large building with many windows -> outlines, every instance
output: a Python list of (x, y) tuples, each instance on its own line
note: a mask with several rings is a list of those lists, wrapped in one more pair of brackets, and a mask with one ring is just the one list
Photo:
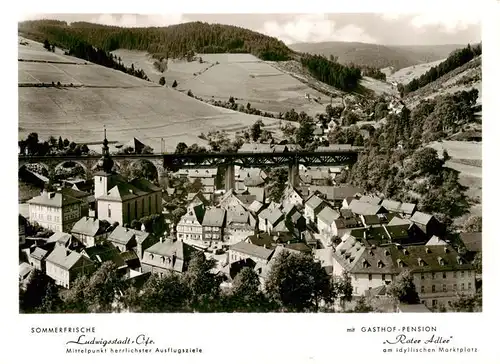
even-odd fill
[(459, 294), (472, 295), (476, 293), (474, 267), (447, 243), (435, 237), (431, 238), (426, 245), (419, 245), (405, 246), (397, 244), (389, 244), (382, 246), (370, 246), (351, 236), (345, 235), (333, 254), (333, 274), (340, 277), (345, 271), (350, 276), (354, 296), (368, 295), (373, 291), (379, 291), (390, 284), (402, 271), (408, 270), (411, 275), (421, 302), (427, 306), (437, 308), (438, 306), (449, 307), (451, 303), (456, 300)]
[(112, 223), (117, 222), (121, 225), (125, 224), (129, 224), (133, 221), (149, 215), (162, 213), (162, 201), (161, 188), (143, 178), (138, 178), (128, 181), (122, 176), (113, 171), (113, 167), (114, 163), (109, 154), (108, 140), (105, 137), (103, 145), (103, 155), (98, 164), (98, 171), (94, 177), (94, 193), (96, 202), (97, 216), (98, 220), (106, 220)]
[(75, 198), (62, 192), (51, 192), (44, 190), (40, 196), (37, 196), (28, 201), (29, 211), (29, 222), (36, 223), (45, 228), (57, 232), (70, 232), (74, 224), (83, 216), (88, 216), (88, 203), (83, 200)]

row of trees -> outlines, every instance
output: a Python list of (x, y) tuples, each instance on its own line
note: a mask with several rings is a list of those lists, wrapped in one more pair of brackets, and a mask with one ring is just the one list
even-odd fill
[(18, 30), (27, 36), (41, 41), (46, 38), (50, 41), (70, 48), (69, 43), (79, 40), (95, 46), (106, 51), (112, 51), (120, 48), (142, 50), (146, 51), (154, 55), (156, 59), (185, 57), (189, 52), (208, 53), (250, 53), (264, 60), (273, 61), (289, 60), (293, 52), (285, 44), (277, 39), (246, 29), (234, 26), (196, 22), (184, 23), (161, 28), (125, 28), (110, 26), (105, 26), (81, 22), (73, 22), (70, 27), (66, 22), (39, 20), (20, 22)]
[(417, 90), (434, 81), (446, 74), (456, 69), (465, 64), (474, 58), (482, 54), (482, 46), (481, 44), (471, 47), (470, 44), (466, 47), (454, 52), (444, 61), (437, 66), (433, 67), (428, 71), (418, 78), (413, 80), (405, 85), (398, 85), (398, 88), (401, 94), (404, 95)]
[(38, 155), (42, 156), (49, 155), (76, 155), (76, 156), (89, 153), (89, 147), (85, 144), (77, 144), (74, 142), (70, 142), (66, 137), (64, 141), (60, 135), (57, 140), (54, 136), (50, 136), (47, 141), (41, 142), (37, 133), (33, 132), (28, 135), (26, 139), (21, 139), (18, 144), (22, 154)]
[(91, 276), (80, 276), (73, 283), (72, 288), (61, 295), (57, 286), (45, 275), (37, 271), (27, 285), (26, 290), (20, 289), (20, 306), (21, 312), (53, 313), (58, 312), (89, 313), (125, 311), (138, 312), (315, 312), (326, 309), (333, 310), (333, 304), (337, 300), (343, 303), (352, 300), (352, 286), (347, 276), (333, 280), (311, 255), (284, 252), (277, 256), (264, 285), (266, 289), (260, 290), (260, 279), (256, 272), (248, 267), (244, 267), (235, 277), (230, 291), (223, 291), (220, 286), (224, 278), (212, 272), (215, 265), (215, 260), (207, 260), (203, 252), (195, 252), (190, 259), (187, 271), (182, 274), (169, 274), (161, 278), (153, 274), (141, 289), (128, 284), (119, 277), (112, 262), (105, 262)]
[(359, 68), (351, 66), (342, 65), (327, 59), (322, 56), (318, 55), (302, 54), (301, 61), (302, 65), (308, 69), (315, 78), (329, 85), (344, 91), (353, 91), (358, 87), (358, 83), (362, 76)]

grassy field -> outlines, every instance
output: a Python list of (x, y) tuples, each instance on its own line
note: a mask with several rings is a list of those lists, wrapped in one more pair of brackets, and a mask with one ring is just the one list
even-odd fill
[[(303, 111), (311, 115), (323, 112), (330, 99), (325, 94), (310, 87), (305, 83), (280, 69), (272, 62), (264, 62), (249, 54), (199, 54), (203, 62), (196, 61), (190, 62), (183, 60), (169, 60), (167, 70), (161, 73), (155, 68), (151, 57), (145, 52), (122, 50), (112, 52), (120, 57), (126, 65), (132, 64), (143, 69), (151, 80), (157, 82), (161, 76), (165, 77), (167, 86), (171, 86), (175, 79), (178, 84), (177, 89), (186, 92), (190, 89), (195, 95), (205, 99), (212, 99), (227, 101), (231, 95), (241, 104), (245, 105), (249, 103), (255, 108), (274, 113), (287, 111), (293, 108), (298, 112)], [(305, 99), (305, 93), (310, 94), (311, 98), (317, 98), (319, 102)]]
[(443, 59), (428, 63), (424, 63), (404, 68), (397, 71), (391, 74), (390, 70), (386, 68), (386, 69), (381, 70), (386, 73), (388, 82), (393, 82), (407, 84), (412, 80), (419, 77), (428, 71), (429, 69), (438, 65), (445, 60)]
[[(154, 148), (158, 153), (161, 149), (161, 137), (167, 150), (173, 150), (178, 142), (205, 144), (198, 136), (211, 130), (226, 130), (231, 135), (252, 125), (259, 117), (212, 106), (194, 99), (178, 91), (136, 78), (120, 72), (92, 64), (60, 64), (23, 61), (19, 63), (19, 83), (26, 87), (18, 87), (19, 95), (19, 137), (24, 138), (31, 132), (38, 132), (40, 138), (45, 139), (51, 135), (62, 136), (79, 143), (90, 143), (102, 140), (104, 124), (107, 128), (109, 140), (126, 142), (135, 137)], [(64, 83), (68, 82), (80, 87), (30, 87), (30, 84), (53, 81)], [(262, 118), (267, 129), (278, 130), (279, 120)], [(43, 49), (37, 53), (42, 58), (50, 62), (54, 54)], [(20, 49), (30, 48), (35, 42), (30, 41), (30, 46), (19, 45)]]

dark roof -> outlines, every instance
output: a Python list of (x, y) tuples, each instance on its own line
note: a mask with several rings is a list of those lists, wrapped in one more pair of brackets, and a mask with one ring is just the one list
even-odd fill
[(226, 211), (220, 208), (211, 208), (206, 210), (203, 220), (202, 224), (203, 226), (222, 227), (224, 223)]
[(261, 246), (266, 246), (271, 247), (274, 243), (273, 237), (267, 233), (259, 233), (259, 234), (248, 236), (247, 238), (250, 243), (254, 245)]
[(342, 218), (348, 219), (354, 217), (354, 216), (353, 212), (349, 209), (340, 209), (340, 214)]
[(366, 225), (377, 225), (381, 224), (381, 220), (379, 216), (377, 215), (363, 215), (364, 220)]
[(312, 251), (312, 249), (307, 245), (303, 243), (291, 243), (284, 246), (284, 247), (289, 249), (308, 253)]
[(124, 267), (126, 264), (120, 253), (111, 243), (105, 242), (103, 244), (85, 248), (84, 250), (87, 256), (93, 261), (99, 264), (103, 263), (107, 261), (112, 261), (118, 269), (119, 268)]
[(348, 197), (352, 197), (364, 191), (360, 188), (352, 186), (310, 186), (311, 192), (318, 191), (322, 194), (329, 200), (342, 201)]
[(409, 237), (408, 230), (410, 228), (410, 224), (406, 224), (408, 225), (391, 225), (393, 226), (386, 225), (385, 228), (387, 232), (392, 240), (402, 239), (406, 239)]
[(462, 232), (461, 234), (460, 232), (460, 237), (465, 246), (466, 250), (470, 252), (481, 252), (482, 250), (482, 233), (480, 232), (474, 232), (468, 233)]

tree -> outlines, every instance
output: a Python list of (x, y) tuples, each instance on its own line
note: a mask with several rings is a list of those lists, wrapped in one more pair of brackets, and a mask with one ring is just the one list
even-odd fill
[(482, 274), (482, 253), (480, 252), (478, 252), (474, 257), (472, 264), (474, 266), (476, 273), (481, 274)]
[(264, 125), (262, 121), (262, 119), (258, 119), (252, 126), (250, 132), (251, 137), (254, 142), (258, 140), (260, 137), (262, 133), (262, 128)]
[(482, 232), (482, 217), (480, 216), (470, 216), (466, 221), (464, 224), (464, 231), (467, 232)]
[(306, 148), (308, 145), (314, 141), (313, 130), (314, 132), (314, 126), (312, 122), (304, 121), (305, 122), (301, 122), (299, 127), (296, 131), (295, 136), (296, 143), (300, 145), (302, 148)]
[(177, 81), (175, 79), (172, 85), (172, 88), (176, 88), (178, 85)]
[(184, 207), (179, 207), (172, 212), (173, 224), (176, 225), (177, 225), (181, 218), (181, 217), (185, 215), (187, 211)]
[(477, 298), (473, 295), (468, 295), (458, 294), (458, 299), (450, 304), (451, 311), (456, 312), (476, 312), (477, 302)]
[(213, 312), (219, 310), (218, 303), (220, 296), (220, 285), (222, 281), (221, 277), (210, 272), (215, 266), (215, 261), (211, 259), (207, 260), (204, 253), (200, 251), (196, 251), (191, 257), (187, 271), (182, 278), (183, 283), (186, 285), (189, 293), (188, 303), (196, 312)]
[(164, 86), (166, 82), (165, 78), (163, 75), (159, 80), (159, 84), (162, 86)]
[(411, 273), (407, 270), (403, 270), (396, 278), (391, 284), (388, 289), (388, 294), (398, 300), (402, 303), (409, 304), (415, 304), (420, 302)]
[(26, 285), (26, 290), (20, 289), (20, 312), (29, 313), (35, 312), (39, 309), (43, 302), (44, 297), (51, 279), (40, 271), (38, 270), (34, 270), (31, 276)]
[(65, 138), (63, 142), (63, 144), (65, 148), (69, 146), (70, 144), (69, 140), (66, 138)]
[(123, 282), (117, 274), (117, 268), (114, 263), (110, 261), (106, 261), (93, 273), (88, 281), (88, 285), (85, 289), (84, 296), (88, 304), (90, 312), (112, 312), (116, 296), (119, 290), (123, 288)]
[(183, 142), (179, 142), (177, 145), (174, 153), (177, 154), (182, 154), (187, 152), (188, 146)]
[(443, 152), (443, 161), (446, 162), (451, 159), (451, 158), (448, 153), (446, 149), (444, 149)]
[(88, 144), (84, 144), (82, 145), (81, 146), (81, 151), (83, 154), (87, 154), (89, 153), (89, 149), (87, 145)]
[(49, 137), (49, 141), (48, 141), (50, 146), (53, 147), (55, 147), (57, 144), (57, 139), (55, 137), (51, 136)]
[(319, 262), (315, 262), (312, 255), (298, 254), (284, 251), (276, 257), (265, 284), (266, 292), (282, 306), (287, 311), (297, 312), (318, 311), (320, 306), (323, 302), (328, 303), (332, 303), (336, 295), (332, 282), (330, 278)]
[(71, 142), (69, 145), (69, 149), (72, 150), (74, 150), (76, 148), (76, 144), (75, 142)]
[(269, 188), (269, 196), (271, 200), (278, 203), (282, 200), (284, 191), (286, 187), (288, 179), (288, 173), (287, 169), (283, 168), (276, 168), (269, 171), (268, 176), (270, 181)]
[(63, 150), (64, 146), (63, 141), (61, 135), (58, 140), (58, 148), (59, 150)]
[(249, 267), (244, 267), (236, 276), (233, 282), (233, 288), (228, 301), (227, 299), (228, 304), (225, 308), (225, 311), (250, 312), (266, 312), (276, 307), (259, 288), (260, 284), (259, 277), (255, 271)]
[(50, 51), (51, 46), (49, 41), (46, 39), (44, 41), (44, 47), (45, 49)]
[(361, 298), (357, 301), (355, 306), (352, 312), (357, 313), (366, 313), (373, 312), (373, 307), (369, 304), (367, 302), (365, 296), (361, 296)]
[(187, 93), (188, 96), (193, 97), (194, 97), (194, 96), (191, 90), (189, 89)]
[(344, 272), (341, 278), (338, 278), (334, 280), (334, 288), (337, 293), (337, 295), (340, 300), (342, 307), (345, 307), (345, 303), (351, 301), (352, 299), (353, 288), (351, 283), (351, 279), (348, 274)]

